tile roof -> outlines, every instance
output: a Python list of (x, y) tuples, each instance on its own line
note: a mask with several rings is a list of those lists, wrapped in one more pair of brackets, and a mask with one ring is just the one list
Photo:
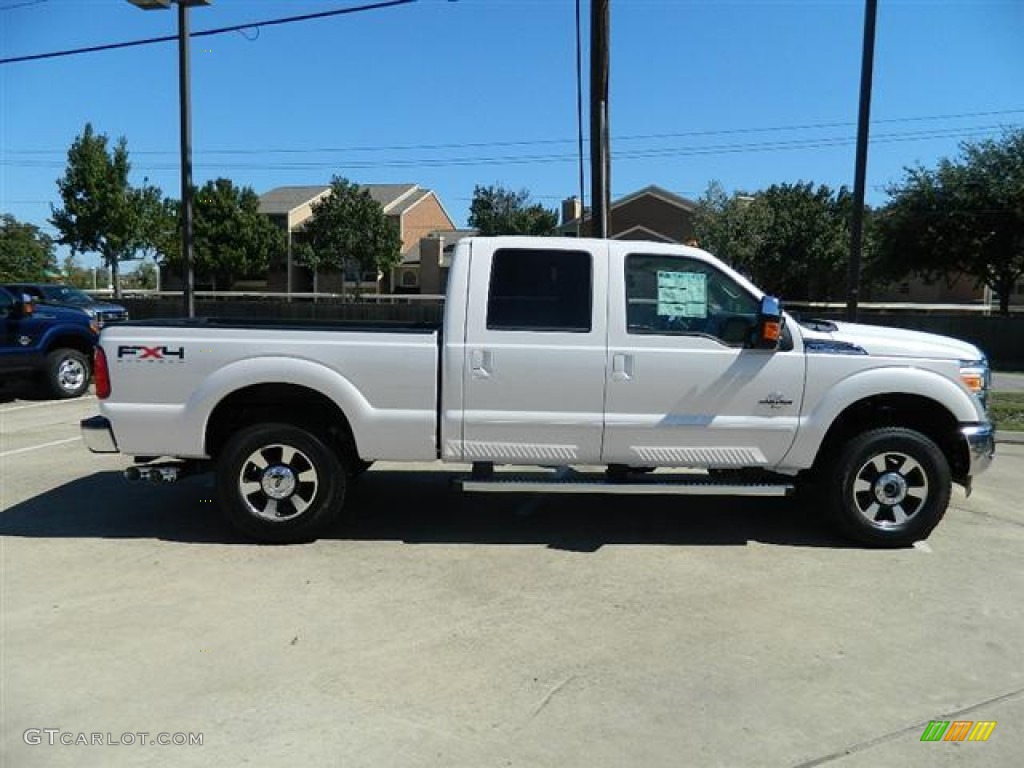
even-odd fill
[(371, 197), (383, 207), (385, 212), (389, 214), (395, 212), (389, 209), (405, 197), (418, 189), (417, 184), (365, 184), (360, 186), (368, 191)]
[(279, 214), (286, 214), (295, 209), (318, 198), (325, 192), (330, 189), (330, 185), (317, 185), (313, 186), (285, 186), (275, 188), (259, 196), (259, 212), (272, 215)]
[[(330, 185), (307, 185), (303, 186), (286, 186), (274, 188), (260, 196), (259, 211), (266, 214), (285, 214), (319, 198), (330, 189)], [(413, 204), (429, 194), (429, 190), (420, 189), (416, 184), (365, 184), (358, 186), (368, 191), (372, 199), (382, 206), (387, 214), (401, 213)]]
[(611, 208), (618, 207), (640, 197), (648, 195), (662, 198), (673, 204), (690, 211), (694, 210), (699, 206), (696, 202), (678, 195), (656, 185), (650, 185), (611, 202)]

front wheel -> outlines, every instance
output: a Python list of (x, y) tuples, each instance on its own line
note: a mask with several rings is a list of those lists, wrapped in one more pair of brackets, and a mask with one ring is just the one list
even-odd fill
[(845, 446), (832, 466), (829, 479), (829, 511), (836, 525), (843, 533), (865, 544), (884, 547), (902, 547), (926, 538), (945, 514), (951, 494), (951, 473), (947, 459), (935, 443), (925, 435), (906, 428), (884, 428), (866, 432), (855, 437)]
[(88, 388), (90, 380), (90, 365), (86, 356), (78, 350), (69, 348), (60, 348), (48, 353), (46, 360), (46, 379), (50, 393), (56, 398), (63, 399), (76, 398), (85, 393)]
[(336, 521), (343, 503), (346, 487), (346, 476), (336, 455), (314, 434), (292, 425), (268, 423), (251, 426), (240, 431), (227, 442), (218, 460), (216, 481), (219, 505), (234, 525), (253, 538), (268, 543), (295, 543), (314, 540)]

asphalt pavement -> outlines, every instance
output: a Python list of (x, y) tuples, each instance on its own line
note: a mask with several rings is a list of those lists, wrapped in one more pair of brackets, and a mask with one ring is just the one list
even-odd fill
[[(861, 549), (835, 537), (814, 509), (779, 500), (461, 495), (448, 483), (454, 473), (439, 465), (377, 464), (350, 490), (348, 522), (315, 544), (280, 547), (248, 544), (219, 518), (206, 476), (160, 487), (123, 481), (126, 457), (89, 455), (77, 434), (78, 419), (96, 412), (95, 399), (61, 402), (0, 402), (0, 672), (0, 766), (22, 767), (216, 766), (535, 766), (556, 768), (617, 766), (1019, 766), (1024, 749), (1024, 509), (1020, 502), (1024, 446), (1001, 445), (991, 470), (978, 478), (970, 499), (956, 488), (947, 517), (926, 542), (896, 552)], [(996, 722), (986, 742), (921, 742), (930, 721)]]
[(993, 391), (1004, 392), (1017, 392), (1024, 391), (1024, 373), (998, 372), (993, 372), (992, 377), (992, 387)]

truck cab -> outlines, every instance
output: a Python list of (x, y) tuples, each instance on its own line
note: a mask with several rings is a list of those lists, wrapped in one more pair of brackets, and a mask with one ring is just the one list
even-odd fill
[(786, 328), (780, 344), (767, 348), (757, 337), (764, 295), (756, 287), (700, 250), (665, 244), (591, 240), (554, 240), (546, 247), (510, 239), (462, 241), (453, 266), (456, 283), (466, 282), (465, 303), (453, 302), (446, 316), (445, 458), (464, 461), (488, 460), (515, 463), (561, 460), (567, 463), (710, 467), (778, 467), (792, 444), (799, 424), (807, 360), (799, 335)]

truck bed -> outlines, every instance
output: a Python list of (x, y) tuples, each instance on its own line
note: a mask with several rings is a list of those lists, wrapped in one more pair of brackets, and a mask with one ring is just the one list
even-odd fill
[[(440, 325), (425, 323), (410, 323), (232, 318), (131, 320), (104, 328), (100, 342), (108, 363), (113, 391), (101, 405), (101, 413), (117, 425), (118, 448), (125, 453), (201, 458), (206, 456), (206, 432), (220, 405), (230, 397), (236, 403), (253, 387), (289, 387), (291, 392), (308, 392), (300, 400), (326, 396), (348, 417), (362, 459), (403, 457), (412, 460), (432, 460), (437, 454)], [(289, 408), (283, 407), (279, 419), (289, 419)]]

